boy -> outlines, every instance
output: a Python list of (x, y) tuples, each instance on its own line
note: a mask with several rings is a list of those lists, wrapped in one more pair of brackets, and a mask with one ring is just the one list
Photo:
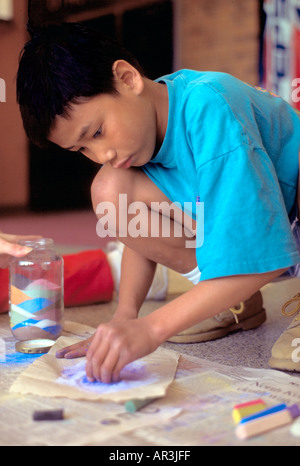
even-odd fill
[[(109, 230), (125, 244), (118, 306), (114, 317), (110, 323), (99, 326), (94, 336), (88, 341), (63, 350), (57, 357), (87, 356), (86, 371), (89, 380), (118, 381), (121, 370), (126, 364), (155, 350), (160, 344), (176, 335), (229, 309), (243, 316), (244, 303), (262, 287), (299, 262), (300, 258), (290, 226), (295, 217), (300, 139), (300, 121), (295, 111), (281, 99), (254, 88), (226, 74), (186, 70), (152, 81), (147, 78), (134, 58), (115, 43), (101, 39), (98, 34), (75, 24), (66, 24), (31, 32), (31, 41), (25, 46), (18, 73), (17, 93), (25, 130), (31, 140), (41, 146), (51, 142), (71, 151), (78, 151), (103, 165), (92, 185), (93, 206), (104, 228), (106, 219), (101, 208), (106, 201), (116, 206), (116, 223)], [(152, 280), (157, 262), (167, 266), (188, 277), (196, 286), (144, 318), (137, 319), (138, 313)], [(127, 207), (136, 202), (147, 207), (140, 212), (140, 223), (147, 226), (147, 233), (133, 238), (118, 220), (122, 214), (119, 193), (127, 196)], [(153, 211), (165, 201), (163, 212), (156, 212), (161, 223), (159, 233), (152, 234)], [(197, 200), (205, 207), (204, 226), (197, 218)], [(165, 235), (161, 225), (165, 216), (171, 217), (170, 235)], [(260, 307), (247, 320), (244, 328), (251, 328), (251, 319), (262, 314)], [(187, 238), (191, 239), (197, 230), (196, 241), (193, 247), (187, 247)], [(192, 213), (184, 210), (185, 201), (191, 206)], [(128, 209), (127, 227), (133, 218)], [(175, 234), (173, 227), (180, 228), (182, 235)], [(204, 230), (204, 242), (197, 242)], [(234, 308), (237, 302), (242, 304), (239, 311)]]

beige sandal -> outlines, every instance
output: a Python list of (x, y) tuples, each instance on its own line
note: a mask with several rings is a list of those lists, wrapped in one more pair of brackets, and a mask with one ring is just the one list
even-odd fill
[(266, 313), (263, 307), (263, 300), (260, 290), (247, 300), (243, 302), (238, 306), (229, 309), (213, 317), (193, 326), (182, 332), (168, 339), (169, 342), (180, 343), (198, 343), (218, 339), (238, 330), (248, 330), (256, 328), (266, 321)]
[[(289, 317), (295, 315), (295, 317), (288, 327), (278, 339), (272, 349), (272, 354), (269, 362), (269, 366), (275, 369), (300, 372), (300, 293), (299, 293), (285, 303), (282, 309), (282, 315)], [(296, 307), (288, 312), (287, 307), (296, 302)]]

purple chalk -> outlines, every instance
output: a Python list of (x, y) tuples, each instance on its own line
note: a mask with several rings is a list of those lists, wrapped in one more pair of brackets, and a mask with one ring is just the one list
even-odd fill
[(300, 409), (298, 405), (296, 404), (289, 406), (288, 409), (288, 410), (290, 414), (293, 419), (300, 416)]
[(33, 420), (36, 421), (52, 421), (63, 420), (64, 418), (64, 411), (61, 409), (57, 410), (53, 410), (39, 411), (35, 411), (33, 415)]

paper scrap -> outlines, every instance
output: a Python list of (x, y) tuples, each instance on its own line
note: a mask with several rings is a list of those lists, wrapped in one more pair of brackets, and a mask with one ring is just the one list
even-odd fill
[(55, 354), (58, 349), (76, 343), (78, 339), (67, 337), (60, 337), (52, 348), (49, 353), (34, 361), (26, 370), (21, 373), (10, 389), (11, 393), (47, 395), (49, 397), (65, 397), (73, 399), (92, 400), (108, 400), (116, 402), (126, 401), (135, 398), (163, 397), (167, 389), (174, 379), (178, 363), (179, 354), (169, 350), (159, 348), (151, 354), (127, 365), (121, 373), (121, 381), (117, 383), (106, 384), (98, 382), (91, 383), (87, 381), (85, 373), (85, 358), (80, 358), (69, 360), (56, 358)]

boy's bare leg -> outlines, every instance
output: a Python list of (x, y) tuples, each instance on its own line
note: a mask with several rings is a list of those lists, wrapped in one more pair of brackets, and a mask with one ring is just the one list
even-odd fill
[[(126, 194), (128, 205), (135, 201), (143, 202), (145, 206), (146, 223), (149, 227), (149, 234), (145, 237), (135, 237), (125, 236), (119, 237), (119, 225), (116, 223), (116, 231), (110, 231), (111, 236), (119, 239), (125, 244), (124, 252), (122, 258), (122, 270), (118, 304), (113, 320), (133, 319), (137, 317), (140, 308), (144, 301), (153, 279), (157, 262), (180, 273), (187, 273), (196, 267), (195, 249), (185, 247), (186, 238), (183, 229), (183, 225), (178, 225), (182, 230), (182, 235), (174, 238), (174, 219), (170, 218), (170, 236), (151, 237), (151, 202), (171, 202), (141, 170), (131, 169), (127, 170), (115, 169), (108, 165), (101, 168), (92, 185), (92, 199), (95, 212), (100, 211), (98, 207), (101, 203), (109, 202), (116, 206), (116, 217), (119, 218), (119, 193)], [(71, 358), (85, 355), (92, 338), (85, 342), (73, 345), (63, 349), (57, 353), (57, 357), (64, 357)], [(160, 228), (162, 224), (162, 214), (157, 212)], [(165, 213), (175, 214), (166, 207)], [(103, 220), (104, 216), (98, 215), (99, 221)], [(192, 230), (197, 226), (193, 221)], [(128, 223), (133, 216), (128, 215)], [(189, 234), (188, 241), (193, 240)], [(188, 220), (187, 225), (192, 221)], [(179, 214), (176, 218), (180, 218)]]
[[(194, 248), (186, 248), (186, 241), (192, 241), (191, 235), (196, 229), (196, 222), (190, 218), (186, 218), (184, 213), (177, 207), (172, 204), (173, 209), (169, 208), (171, 202), (157, 186), (139, 169), (115, 169), (108, 165), (102, 168), (92, 184), (92, 195), (94, 210), (100, 212), (98, 206), (103, 202), (112, 202), (116, 207), (117, 231), (110, 233), (138, 254), (154, 263), (159, 263), (180, 273), (188, 273), (197, 266)], [(130, 236), (130, 231), (125, 232), (120, 230), (122, 226), (118, 224), (119, 214), (119, 194), (127, 195), (127, 209), (133, 202), (142, 202), (145, 207), (139, 214), (139, 218), (144, 225), (148, 226), (148, 233), (146, 237), (139, 236), (135, 237)], [(170, 220), (170, 234), (166, 237), (163, 229), (163, 221)], [(155, 238), (151, 233), (151, 222), (155, 222), (155, 226), (159, 225), (159, 231), (155, 231)], [(165, 209), (161, 212), (156, 210), (158, 202), (161, 206), (164, 201)], [(137, 214), (127, 214), (128, 225)], [(189, 237), (185, 235), (184, 224), (186, 228), (191, 227)], [(99, 221), (106, 218), (102, 215), (98, 215)], [(179, 237), (173, 235), (176, 227), (176, 233)]]

